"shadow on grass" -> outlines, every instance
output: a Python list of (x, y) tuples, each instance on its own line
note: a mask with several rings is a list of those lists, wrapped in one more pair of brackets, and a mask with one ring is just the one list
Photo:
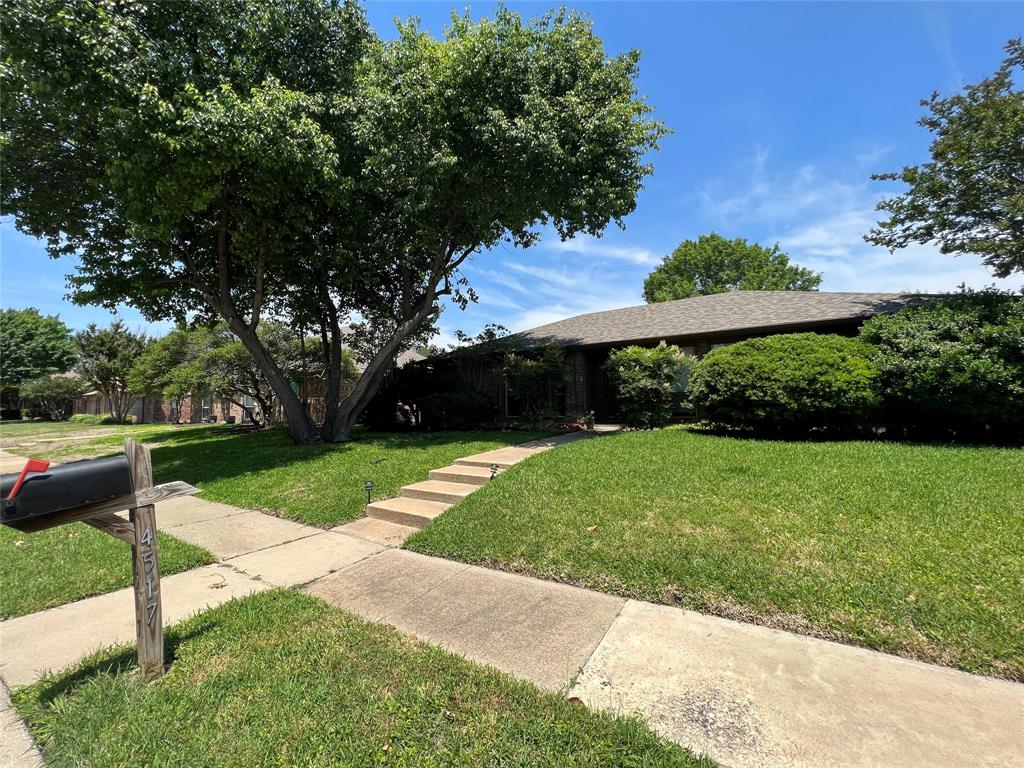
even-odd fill
[(369, 445), (383, 451), (405, 451), (500, 438), (510, 446), (536, 437), (535, 433), (464, 432), (396, 433), (360, 431), (355, 434), (352, 441), (344, 443), (320, 443), (296, 446), (282, 429), (252, 430), (241, 432), (231, 428), (213, 427), (199, 434), (170, 432), (161, 434), (145, 442), (156, 444), (152, 456), (157, 482), (180, 480), (198, 484), (243, 476), (251, 473), (278, 469), (317, 460), (332, 454), (343, 455)]
[[(117, 676), (137, 670), (137, 654), (135, 646), (122, 646), (113, 650), (102, 651), (84, 660), (74, 669), (45, 678), (37, 684), (35, 699), (39, 704), (49, 705), (66, 694), (73, 693), (75, 689), (97, 677)], [(200, 614), (191, 620), (187, 629), (173, 630), (164, 635), (164, 657), (165, 669), (174, 663), (183, 644), (202, 636), (216, 627), (217, 619)]]

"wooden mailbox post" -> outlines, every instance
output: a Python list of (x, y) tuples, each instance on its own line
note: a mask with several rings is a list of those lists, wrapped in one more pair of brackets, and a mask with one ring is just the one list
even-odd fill
[[(131, 547), (138, 661), (141, 673), (148, 678), (157, 677), (163, 673), (164, 659), (162, 609), (156, 521), (154, 504), (162, 500), (197, 493), (197, 488), (183, 482), (175, 482), (154, 486), (149, 449), (130, 439), (125, 439), (124, 450), (131, 482), (131, 492), (56, 510), (33, 510), (32, 515), (20, 519), (5, 508), (4, 524), (29, 533), (73, 522), (82, 522), (128, 543)], [(25, 482), (30, 461), (4, 503), (8, 505)], [(88, 477), (88, 461), (74, 465), (76, 470), (85, 469), (84, 477)], [(95, 497), (86, 490), (82, 497), (88, 499)], [(126, 510), (128, 514), (127, 520), (117, 514)]]

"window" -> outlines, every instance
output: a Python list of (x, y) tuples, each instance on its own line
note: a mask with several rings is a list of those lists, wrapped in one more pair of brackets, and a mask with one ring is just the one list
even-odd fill
[(211, 394), (207, 391), (203, 393), (201, 413), (201, 421), (206, 422), (210, 421), (211, 411)]

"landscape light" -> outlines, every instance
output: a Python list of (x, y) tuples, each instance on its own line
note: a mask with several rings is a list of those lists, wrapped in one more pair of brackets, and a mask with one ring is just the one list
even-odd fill
[(370, 504), (372, 501), (372, 493), (374, 486), (373, 480), (366, 480), (364, 484), (365, 489), (367, 494), (367, 504)]

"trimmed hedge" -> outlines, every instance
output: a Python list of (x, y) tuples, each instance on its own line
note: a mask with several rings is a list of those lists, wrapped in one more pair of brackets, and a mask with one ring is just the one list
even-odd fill
[(862, 327), (860, 338), (876, 346), (873, 360), (879, 371), (878, 379), (886, 420), (920, 430), (995, 433), (1019, 431), (1024, 423), (1024, 297), (992, 290), (962, 293), (937, 302), (871, 318)]
[(833, 335), (798, 333), (751, 339), (713, 350), (693, 367), (687, 395), (699, 418), (715, 425), (775, 431), (805, 431), (809, 429), (834, 427), (845, 428), (864, 425), (869, 411), (879, 403), (875, 385), (877, 374), (870, 345), (857, 339)]

